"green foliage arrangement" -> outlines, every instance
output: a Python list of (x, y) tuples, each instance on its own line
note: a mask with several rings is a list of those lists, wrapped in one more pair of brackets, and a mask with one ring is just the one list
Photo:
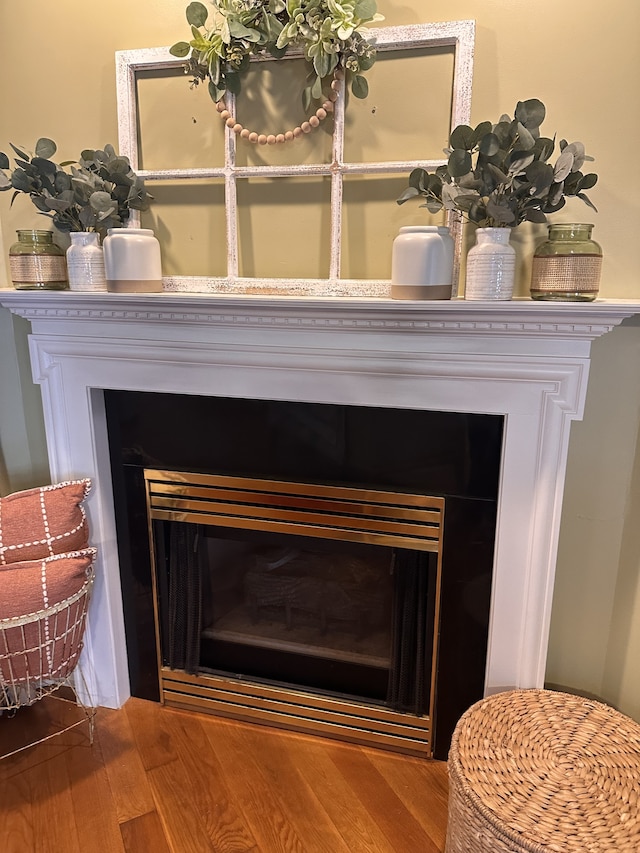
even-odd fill
[(409, 178), (409, 186), (397, 201), (399, 205), (416, 198), (426, 199), (422, 206), (434, 213), (444, 209), (457, 211), (480, 227), (513, 227), (524, 221), (542, 223), (547, 221), (547, 215), (557, 212), (565, 205), (567, 196), (577, 196), (595, 211), (596, 208), (584, 192), (597, 184), (597, 174), (582, 172), (583, 164), (594, 159), (587, 156), (582, 142), (559, 141), (560, 154), (552, 165), (549, 161), (555, 151), (555, 138), (541, 137), (540, 128), (546, 114), (545, 106), (538, 98), (518, 102), (513, 119), (504, 114), (496, 124), (486, 121), (473, 128), (464, 124), (456, 127), (450, 136), (447, 165), (439, 166), (433, 174), (422, 168), (414, 169)]
[(186, 9), (187, 20), (191, 27), (192, 40), (178, 42), (169, 49), (173, 56), (187, 59), (186, 67), (194, 86), (208, 79), (208, 92), (215, 103), (222, 99), (226, 91), (236, 94), (240, 92), (242, 75), (247, 72), (251, 55), (267, 54), (280, 59), (291, 47), (303, 49), (305, 60), (310, 64), (309, 84), (303, 90), (303, 104), (306, 110), (314, 100), (321, 100), (323, 83), (338, 69), (343, 71), (355, 97), (366, 98), (369, 84), (363, 75), (375, 62), (375, 48), (367, 42), (360, 31), (363, 26), (384, 19), (377, 13), (375, 0), (212, 0), (212, 17), (202, 2), (191, 2)]
[(51, 218), (55, 227), (61, 232), (82, 231), (97, 231), (103, 236), (109, 228), (119, 227), (125, 224), (131, 210), (147, 211), (152, 197), (145, 190), (144, 181), (134, 173), (127, 158), (118, 155), (112, 145), (105, 145), (104, 150), (84, 150), (78, 161), (66, 161), (58, 165), (52, 159), (58, 148), (51, 139), (42, 138), (37, 141), (34, 154), (30, 155), (11, 144), (15, 154), (15, 167), (9, 174), (10, 164), (8, 156), (0, 151), (0, 191), (14, 190), (11, 205), (19, 193), (26, 193), (40, 213)]

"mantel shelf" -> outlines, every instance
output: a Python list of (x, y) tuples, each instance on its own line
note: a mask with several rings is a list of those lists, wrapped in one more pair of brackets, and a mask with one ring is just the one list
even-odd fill
[(126, 294), (42, 291), (38, 292), (1, 289), (0, 303), (15, 313), (31, 321), (76, 320), (115, 321), (119, 324), (218, 324), (321, 331), (328, 328), (336, 331), (419, 332), (513, 337), (517, 335), (546, 338), (553, 337), (591, 340), (607, 332), (627, 318), (640, 313), (640, 300), (597, 300), (591, 303), (565, 302), (541, 302), (523, 298), (502, 302), (468, 301), (461, 299), (437, 301), (399, 301), (390, 299), (294, 297), (280, 296), (179, 293), (175, 292)]

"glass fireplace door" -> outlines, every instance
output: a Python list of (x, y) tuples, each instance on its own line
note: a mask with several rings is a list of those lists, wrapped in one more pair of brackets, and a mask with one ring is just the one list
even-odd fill
[(393, 741), (393, 749), (429, 755), (433, 716), (444, 499), (322, 485), (258, 480), (146, 469), (145, 476), (155, 577), (158, 660), (162, 699), (170, 704), (307, 731), (319, 731), (363, 743)]

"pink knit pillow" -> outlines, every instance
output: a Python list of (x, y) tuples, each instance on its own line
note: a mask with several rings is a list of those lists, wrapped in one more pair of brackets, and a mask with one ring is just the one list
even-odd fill
[[(88, 548), (80, 551), (57, 555), (40, 560), (19, 562), (0, 567), (0, 682), (11, 684), (35, 678), (64, 678), (72, 671), (82, 648), (84, 621), (81, 617), (86, 601), (84, 597), (56, 613), (47, 615), (43, 613), (74, 596), (92, 575), (96, 548)], [(9, 627), (1, 621), (33, 615), (33, 619), (21, 618), (22, 625)]]
[(91, 487), (90, 479), (80, 479), (18, 492), (0, 499), (0, 566), (27, 560), (40, 559), (54, 555), (79, 550), (87, 547), (89, 534), (85, 512), (81, 503), (87, 496)]

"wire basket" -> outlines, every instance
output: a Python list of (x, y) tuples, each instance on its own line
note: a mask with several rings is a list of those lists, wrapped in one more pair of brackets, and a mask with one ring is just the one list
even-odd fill
[[(77, 705), (83, 709), (90, 724), (90, 740), (93, 740), (93, 720), (95, 709), (86, 707), (80, 700), (71, 676), (76, 667), (83, 645), (87, 611), (94, 577), (93, 569), (80, 590), (70, 597), (50, 607), (28, 615), (0, 620), (0, 714), (30, 705), (65, 686), (72, 690)], [(83, 722), (83, 719), (53, 734), (59, 734)]]

